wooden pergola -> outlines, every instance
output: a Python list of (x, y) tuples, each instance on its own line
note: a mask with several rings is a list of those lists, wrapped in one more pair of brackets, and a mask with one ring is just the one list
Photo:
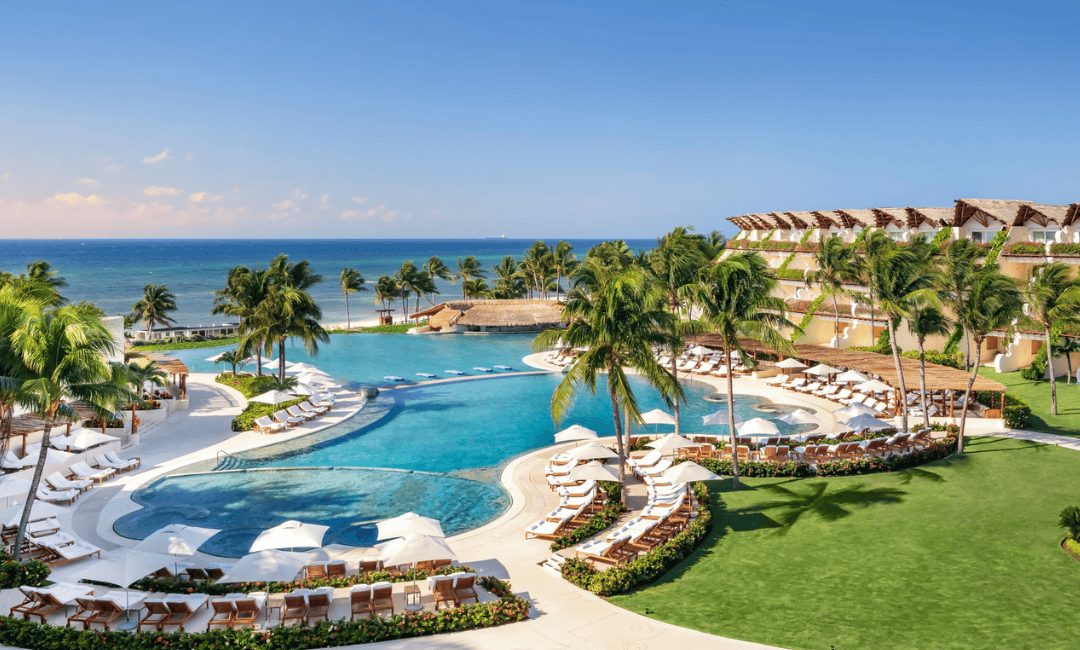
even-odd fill
[(170, 381), (180, 389), (181, 393), (180, 399), (186, 399), (186, 379), (189, 374), (189, 370), (186, 364), (175, 358), (164, 354), (153, 352), (129, 352), (129, 356), (135, 358), (144, 358), (154, 362), (161, 370), (170, 375)]
[[(868, 352), (840, 349), (820, 345), (796, 344), (791, 355), (780, 355), (780, 360), (788, 356), (802, 361), (808, 365), (820, 364), (851, 369), (879, 376), (884, 383), (898, 389), (899, 383), (894, 360), (891, 356)], [(928, 391), (963, 391), (967, 389), (970, 376), (968, 372), (941, 365), (926, 363), (926, 387)], [(901, 365), (909, 393), (918, 390), (919, 362), (913, 359), (900, 358)], [(1007, 387), (1001, 383), (978, 375), (973, 386), (973, 391), (987, 391), (1000, 394), (1002, 407)], [(691, 343), (719, 350), (723, 347), (719, 335), (711, 332), (691, 337)], [(747, 339), (740, 339), (743, 350), (755, 355), (763, 354), (776, 355), (774, 350), (755, 341)], [(954, 405), (949, 403), (950, 417)]]
[[(22, 437), (22, 447), (25, 451), (27, 437), (31, 434), (43, 431), (46, 423), (44, 419), (36, 415), (27, 413), (12, 418), (9, 438)], [(88, 419), (97, 415), (95, 411), (82, 402), (71, 402), (67, 404), (78, 414), (80, 420)], [(72, 422), (54, 422), (54, 426), (59, 424), (66, 426), (66, 433), (70, 434)]]

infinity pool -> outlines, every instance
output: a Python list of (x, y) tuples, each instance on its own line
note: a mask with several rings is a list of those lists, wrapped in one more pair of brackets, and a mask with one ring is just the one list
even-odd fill
[[(493, 520), (509, 506), (509, 499), (497, 482), (498, 468), (521, 453), (552, 444), (555, 431), (577, 423), (606, 436), (613, 432), (610, 402), (600, 386), (598, 395), (581, 392), (564, 421), (556, 426), (550, 415), (551, 394), (563, 377), (555, 373), (491, 376), (386, 390), (347, 421), (306, 437), (243, 453), (215, 468), (213, 463), (192, 466), (184, 471), (201, 473), (161, 478), (135, 493), (133, 498), (144, 508), (119, 519), (113, 528), (121, 535), (139, 540), (167, 523), (184, 523), (223, 529), (202, 550), (229, 558), (243, 555), (259, 531), (291, 518), (331, 526), (326, 541), (366, 546), (375, 543), (374, 521), (411, 511), (442, 520), (446, 534), (460, 533)], [(377, 338), (386, 347), (405, 346), (431, 366), (447, 366), (443, 351), (460, 360), (466, 357), (505, 358), (508, 365), (521, 368), (520, 358), (528, 354), (531, 337), (353, 335), (337, 338), (316, 364), (341, 378), (351, 363), (359, 376), (376, 373), (366, 353), (381, 346), (351, 342)], [(702, 432), (701, 417), (726, 406), (706, 399), (713, 393), (706, 385), (686, 384), (687, 403), (682, 406), (683, 431)], [(742, 396), (736, 402), (736, 416), (773, 418), (794, 409), (757, 396)], [(642, 380), (632, 378), (642, 411), (664, 407), (658, 394)], [(802, 429), (777, 422), (782, 432), (793, 433)], [(727, 434), (726, 426), (708, 427), (708, 433)], [(647, 431), (670, 432), (673, 426), (647, 427)], [(342, 361), (340, 349), (347, 349), (352, 361)], [(341, 338), (357, 347), (337, 348)], [(422, 362), (401, 360), (399, 367)], [(397, 355), (380, 355), (381, 363)]]

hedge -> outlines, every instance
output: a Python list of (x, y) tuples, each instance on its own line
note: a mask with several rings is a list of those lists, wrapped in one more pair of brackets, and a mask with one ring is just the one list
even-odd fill
[(628, 509), (621, 503), (621, 486), (616, 482), (600, 482), (607, 495), (607, 500), (600, 512), (595, 515), (584, 525), (567, 534), (557, 536), (550, 546), (552, 553), (582, 542), (614, 525), (619, 518)]
[[(1002, 413), (1002, 417), (1007, 427), (1017, 429), (1024, 428), (1027, 424), (1032, 411), (1029, 405), (1022, 399), (1006, 391)], [(1001, 407), (1000, 393), (993, 391), (975, 391), (973, 395), (973, 400), (987, 407)]]
[(255, 402), (249, 404), (237, 417), (232, 420), (231, 429), (238, 432), (251, 430), (254, 426), (255, 420), (264, 416), (269, 416), (276, 412), (298, 404), (307, 400), (306, 396), (299, 399), (288, 401), (274, 405)]
[(1041, 243), (1020, 242), (1012, 245), (1007, 249), (1009, 255), (1041, 255), (1045, 254), (1045, 245)]
[(7, 551), (3, 549), (0, 553), (0, 589), (9, 589), (24, 586), (42, 586), (46, 581), (50, 573), (49, 567), (39, 560), (31, 560), (24, 562), (15, 562)]
[(776, 270), (776, 276), (778, 279), (795, 280), (805, 280), (805, 271), (801, 269), (787, 269), (785, 268)]
[(1065, 545), (1074, 556), (1080, 559), (1080, 543), (1075, 540), (1069, 539), (1065, 539)]
[(369, 584), (380, 581), (393, 582), (402, 582), (425, 579), (432, 575), (447, 575), (457, 572), (472, 572), (471, 568), (467, 566), (444, 567), (431, 572), (415, 569), (399, 574), (393, 574), (383, 571), (377, 571), (331, 578), (307, 578), (293, 581), (225, 583), (199, 582), (177, 579), (142, 578), (131, 586), (141, 591), (163, 593), (202, 593), (211, 596), (219, 596), (236, 592), (264, 591), (268, 593), (286, 593), (299, 588), (314, 589), (320, 587), (344, 588), (359, 584)]
[[(773, 463), (753, 461), (739, 462), (739, 471), (741, 477), (762, 478), (795, 477), (801, 478), (813, 476), (814, 472), (808, 463), (801, 461), (789, 461), (782, 463)], [(711, 458), (697, 461), (699, 465), (718, 475), (732, 476), (732, 461)]]
[(869, 458), (831, 461), (817, 464), (817, 474), (824, 477), (857, 475), (881, 472), (888, 472), (904, 470), (947, 457), (955, 452), (957, 448), (958, 437), (957, 433), (949, 433), (944, 440), (936, 440), (925, 449), (899, 456), (892, 456), (885, 458)]
[(234, 375), (230, 373), (222, 373), (215, 377), (216, 382), (233, 388), (249, 399), (265, 392), (278, 384), (276, 376), (271, 375), (262, 375), (258, 376), (248, 375)]
[[(955, 353), (949, 354), (935, 350), (925, 350), (925, 361), (928, 363), (950, 367), (957, 369), (965, 370), (963, 354), (959, 353)], [(911, 359), (918, 360), (919, 355), (916, 349), (911, 351), (903, 352), (901, 356)], [(887, 354), (891, 354), (891, 349)]]
[(1080, 255), (1080, 244), (1074, 243), (1053, 243), (1050, 247), (1051, 255)]
[(320, 621), (315, 625), (282, 626), (261, 630), (229, 630), (217, 629), (207, 632), (181, 632), (167, 633), (152, 631), (138, 633), (92, 630), (86, 631), (65, 627), (56, 627), (8, 617), (0, 617), (0, 644), (20, 647), (29, 650), (105, 650), (159, 650), (163, 648), (178, 650), (207, 650), (227, 647), (242, 650), (305, 650), (311, 648), (336, 647), (388, 640), (403, 639), (496, 626), (527, 619), (531, 606), (530, 601), (512, 594), (508, 584), (490, 577), (483, 577), (477, 582), (500, 600), (432, 612), (407, 612), (386, 618), (374, 617), (350, 621)]
[(1030, 365), (1019, 372), (1023, 379), (1030, 381), (1042, 381), (1046, 376), (1048, 364), (1047, 349), (1045, 345), (1039, 349)]
[(685, 559), (706, 539), (712, 528), (711, 503), (707, 487), (701, 482), (692, 485), (699, 506), (698, 515), (684, 530), (667, 542), (624, 564), (613, 567), (604, 572), (599, 572), (583, 560), (568, 559), (561, 565), (562, 577), (577, 586), (603, 597), (624, 593), (644, 584), (653, 582)]

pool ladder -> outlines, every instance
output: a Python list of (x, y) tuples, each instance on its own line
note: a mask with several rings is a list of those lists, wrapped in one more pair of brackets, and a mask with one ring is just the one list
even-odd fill
[(213, 471), (234, 470), (243, 469), (245, 465), (243, 460), (224, 450), (218, 450), (216, 457), (216, 465)]

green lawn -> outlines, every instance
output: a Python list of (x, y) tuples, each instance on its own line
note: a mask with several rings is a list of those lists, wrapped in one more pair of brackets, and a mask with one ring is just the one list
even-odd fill
[(826, 479), (749, 479), (743, 490), (733, 494), (724, 482), (716, 492), (717, 527), (702, 549), (655, 586), (611, 600), (616, 604), (657, 619), (719, 635), (790, 648), (826, 650), (901, 648), (1075, 648), (1080, 635), (1080, 564), (1059, 547), (1065, 533), (1055, 525), (1062, 507), (1080, 502), (1080, 452), (1021, 441), (977, 438), (968, 442), (969, 453), (900, 473)]
[(232, 345), (238, 343), (240, 339), (237, 337), (214, 340), (194, 341), (188, 341), (171, 343), (140, 345), (131, 347), (130, 350), (135, 351), (162, 351), (205, 348)]
[[(1032, 409), (1032, 415), (1024, 429), (1074, 437), (1080, 436), (1080, 387), (1074, 382), (1067, 387), (1064, 376), (1057, 381), (1058, 401), (1058, 416), (1051, 415), (1051, 390), (1049, 381), (1031, 381), (1023, 379), (1018, 372), (1001, 374), (985, 367), (980, 369), (979, 374), (1007, 385), (1010, 393), (1024, 400)], [(1058, 359), (1055, 363), (1064, 363)]]

